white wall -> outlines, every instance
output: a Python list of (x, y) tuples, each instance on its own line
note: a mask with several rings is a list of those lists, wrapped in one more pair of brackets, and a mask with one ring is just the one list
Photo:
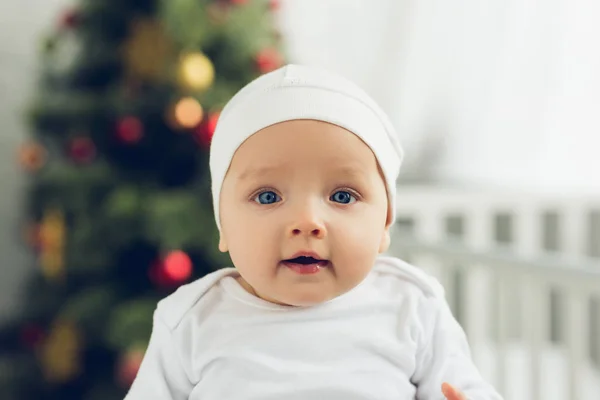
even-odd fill
[(445, 24), (458, 27), (449, 44), (455, 51), (455, 56), (447, 62), (453, 74), (449, 94), (453, 112), (448, 128), (447, 156), (439, 168), (439, 175), (445, 178), (481, 184), (494, 184), (555, 192), (600, 192), (599, 170), (600, 122), (597, 117), (600, 107), (600, 54), (598, 50), (600, 2), (587, 0), (509, 0), (501, 2), (474, 0), (463, 0), (460, 7), (447, 7)]
[(326, 66), (354, 79), (375, 97), (392, 118), (407, 149), (407, 159), (418, 158), (433, 139), (442, 148), (443, 155), (435, 167), (433, 176), (441, 181), (545, 191), (600, 192), (599, 169), (600, 121), (596, 116), (600, 110), (600, 54), (598, 50), (600, 3), (594, 0), (465, 0), (450, 2), (442, 0), (283, 0), (281, 19), (293, 61)]
[(42, 41), (42, 35), (66, 0), (4, 0), (0, 4), (0, 183), (0, 320), (17, 311), (18, 297), (22, 295), (21, 285), (26, 274), (33, 265), (28, 261), (30, 256), (21, 243), (22, 233), (20, 207), (23, 193), (24, 175), (17, 162), (16, 150), (25, 137), (23, 122), (23, 112), (34, 87), (36, 60)]

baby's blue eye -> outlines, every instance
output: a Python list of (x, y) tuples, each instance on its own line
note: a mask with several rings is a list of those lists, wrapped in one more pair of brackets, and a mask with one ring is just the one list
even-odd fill
[(276, 202), (281, 200), (281, 199), (277, 194), (272, 191), (266, 191), (261, 193), (256, 196), (255, 201), (261, 204), (272, 204)]
[(356, 199), (353, 195), (346, 191), (338, 191), (331, 196), (330, 200), (340, 203), (345, 204), (349, 204), (355, 201), (356, 201)]

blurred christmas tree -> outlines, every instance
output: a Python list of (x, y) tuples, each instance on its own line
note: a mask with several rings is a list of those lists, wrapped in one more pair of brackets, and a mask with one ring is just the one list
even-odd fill
[(213, 218), (208, 167), (208, 147), (221, 107), (238, 89), (262, 73), (276, 68), (281, 64), (276, 33), (271, 16), (276, 3), (268, 0), (80, 0), (79, 6), (63, 13), (56, 29), (43, 44), (42, 69), (38, 94), (31, 112), (32, 139), (20, 151), (20, 161), (31, 177), (25, 235), (37, 258), (38, 272), (24, 292), (25, 310), (20, 320), (0, 333), (0, 399), (122, 399), (136, 373), (151, 330), (152, 313), (158, 300), (172, 292), (180, 285), (228, 264), (228, 259), (218, 252), (216, 229)]

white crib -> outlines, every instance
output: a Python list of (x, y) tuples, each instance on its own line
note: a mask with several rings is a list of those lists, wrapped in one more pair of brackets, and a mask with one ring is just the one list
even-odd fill
[(600, 198), (563, 197), (435, 187), (406, 187), (399, 190), (397, 203), (398, 219), (390, 252), (426, 270), (438, 278), (444, 285), (451, 308), (468, 335), (475, 361), (486, 378), (495, 384), (507, 400), (600, 400)]

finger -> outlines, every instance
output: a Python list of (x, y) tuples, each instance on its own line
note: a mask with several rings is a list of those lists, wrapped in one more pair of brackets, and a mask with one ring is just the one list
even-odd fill
[(451, 385), (447, 383), (443, 383), (442, 386), (442, 392), (446, 398), (448, 400), (466, 400), (466, 397), (459, 391)]

